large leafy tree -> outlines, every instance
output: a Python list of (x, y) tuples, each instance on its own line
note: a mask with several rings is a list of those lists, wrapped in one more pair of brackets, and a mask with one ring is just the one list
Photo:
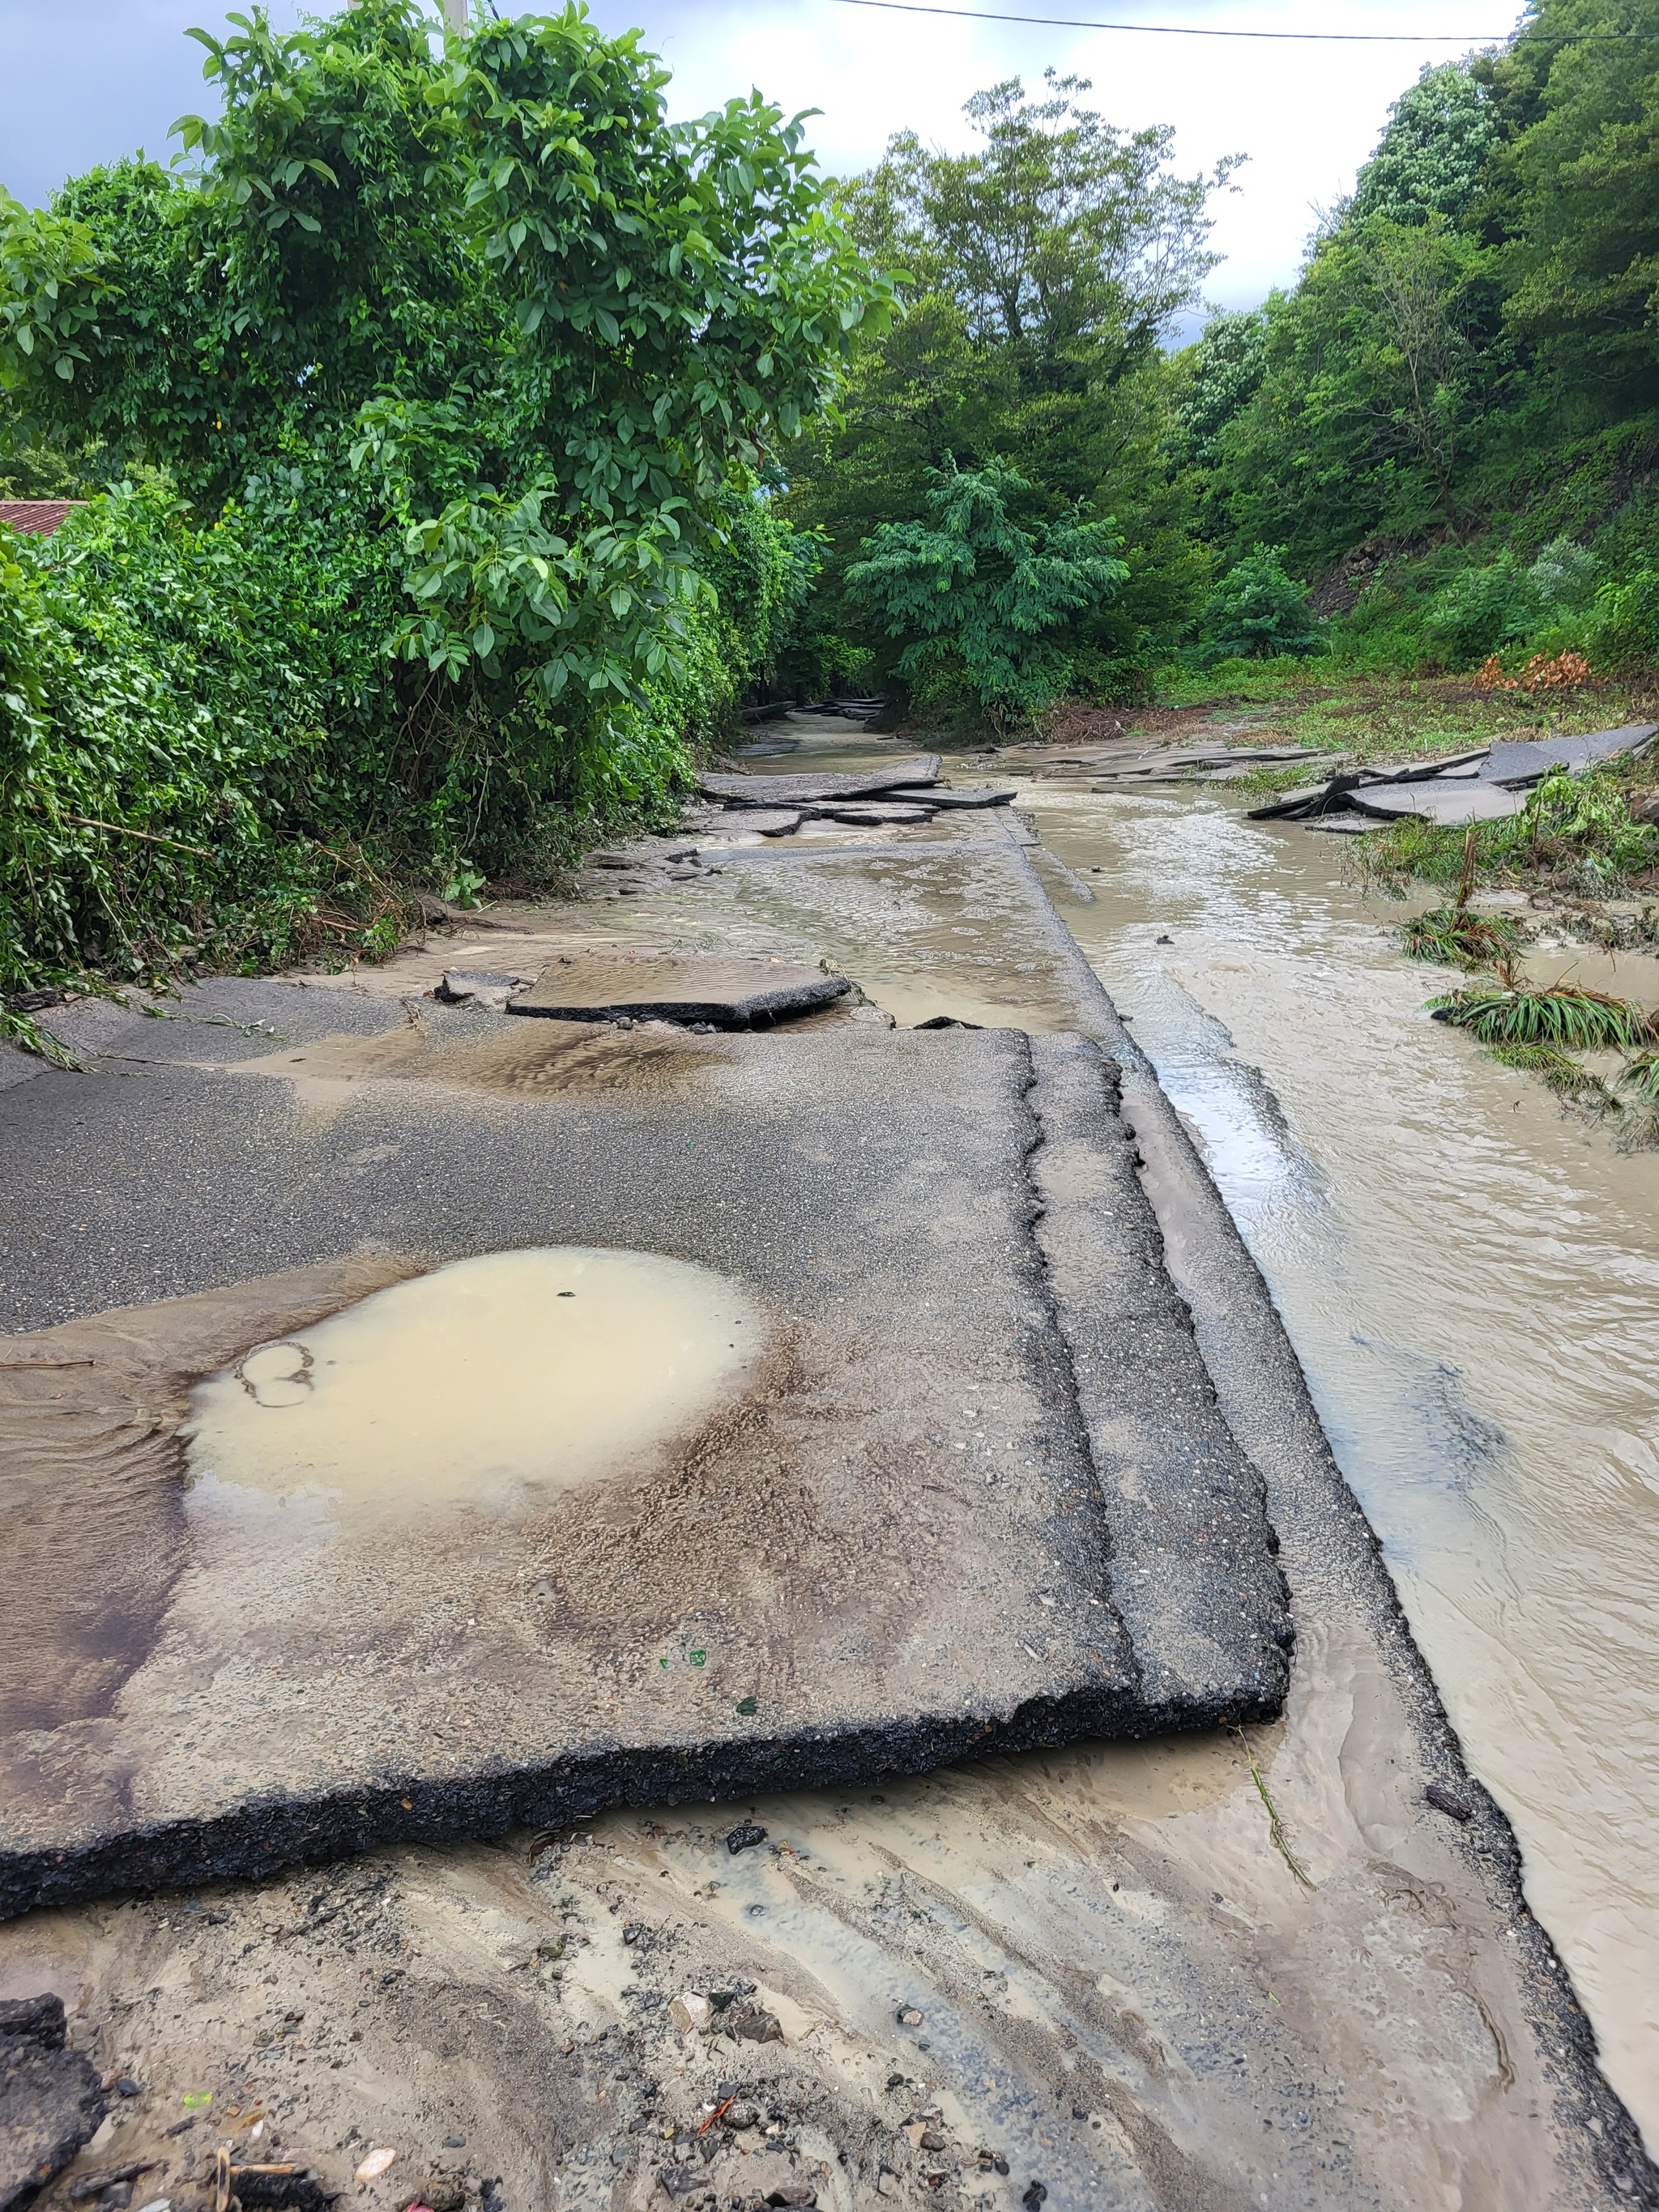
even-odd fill
[(1505, 243), (1498, 260), (1510, 290), (1507, 310), (1511, 325), (1536, 351), (1559, 388), (1571, 395), (1580, 422), (1653, 406), (1659, 383), (1659, 6), (1655, 0), (1541, 0), (1507, 51), (1482, 70), (1492, 99), (1519, 126), (1494, 164), (1490, 208)]
[(825, 531), (832, 552), (818, 593), (837, 634), (861, 635), (869, 607), (845, 598), (842, 581), (866, 538), (883, 524), (924, 523), (935, 472), (1005, 468), (1021, 483), (1015, 501), (1024, 525), (1115, 515), (1131, 576), (1101, 609), (1092, 665), (1107, 687), (1137, 684), (1147, 639), (1177, 637), (1201, 600), (1209, 562), (1190, 533), (1192, 489), (1172, 459), (1169, 434), (1179, 381), (1162, 354), (1174, 317), (1194, 302), (1211, 268), (1209, 198), (1231, 172), (1230, 161), (1208, 176), (1182, 177), (1171, 169), (1170, 131), (1121, 131), (1082, 102), (1086, 82), (1052, 77), (1034, 98), (1014, 79), (977, 94), (966, 109), (979, 143), (964, 155), (945, 155), (901, 133), (876, 169), (845, 187), (847, 222), (873, 260), (904, 270), (905, 319), (860, 339), (835, 433), (808, 442), (790, 459), (790, 514)]
[(279, 37), (258, 11), (220, 40), (200, 33), (224, 113), (181, 126), (202, 169), (193, 180), (134, 163), (81, 179), (42, 217), (9, 209), (3, 241), (0, 376), (39, 420), (163, 465), (192, 499), (210, 506), (279, 465), (364, 471), (408, 532), (415, 605), (404, 648), (450, 676), (529, 666), (553, 697), (571, 683), (623, 696), (671, 660), (697, 579), (698, 542), (720, 522), (720, 492), (827, 401), (851, 333), (887, 296), (829, 210), (796, 122), (754, 95), (687, 125), (665, 120), (663, 72), (629, 36), (604, 38), (580, 9), (485, 24), (439, 49), (413, 0), (366, 0), (322, 27)]
[(1195, 454), (1210, 472), (1204, 512), (1216, 538), (1242, 551), (1255, 540), (1281, 543), (1306, 575), (1373, 536), (1404, 547), (1469, 546), (1514, 536), (1522, 556), (1560, 534), (1601, 539), (1614, 567), (1659, 563), (1659, 521), (1647, 484), (1659, 425), (1659, 0), (1536, 0), (1502, 49), (1428, 70), (1401, 98), (1352, 198), (1315, 242), (1297, 286), (1267, 303), (1254, 374), (1235, 326), (1218, 322), (1196, 354), (1188, 408)]
[(604, 37), (578, 6), (446, 36), (409, 0), (368, 0), (283, 37), (258, 11), (202, 40), (221, 112), (182, 124), (191, 172), (126, 161), (73, 181), (44, 212), (0, 198), (0, 434), (31, 486), (97, 465), (136, 479), (46, 541), (0, 542), (0, 985), (94, 962), (145, 973), (184, 945), (255, 962), (368, 921), (396, 930), (387, 873), (444, 884), (570, 857), (587, 828), (661, 805), (734, 693), (769, 658), (811, 568), (757, 481), (834, 390), (857, 330), (884, 319), (890, 295), (829, 205), (795, 122), (754, 95), (685, 125), (666, 119), (664, 73), (631, 37)]

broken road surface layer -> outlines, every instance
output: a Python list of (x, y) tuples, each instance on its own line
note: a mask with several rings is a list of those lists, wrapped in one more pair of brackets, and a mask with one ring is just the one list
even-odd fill
[(562, 954), (548, 963), (532, 988), (506, 999), (507, 1012), (551, 1018), (586, 1020), (656, 1019), (732, 1029), (755, 1028), (828, 1004), (848, 991), (847, 978), (799, 963), (752, 956), (723, 958), (631, 952)]
[[(234, 1394), (221, 1347), (275, 1324), (319, 1345), (470, 1254), (585, 1233), (579, 1200), (518, 1168), (521, 1102), (553, 1099), (572, 1136), (621, 1115), (656, 1133), (644, 1158), (659, 1191), (616, 1188), (621, 1222), (688, 1204), (709, 1224), (694, 1266), (813, 1328), (839, 1252), (897, 1188), (910, 1220), (952, 1172), (975, 1235), (1024, 1252), (1063, 1357), (1070, 1437), (1053, 1465), (1085, 1470), (1085, 1508), (1110, 1534), (1109, 1601), (1146, 1700), (1228, 1644), (1189, 1555), (1254, 1468), (1291, 1590), (1297, 1634), (1283, 1722), (965, 1760), (927, 1777), (684, 1804), (726, 1785), (676, 1778), (667, 1804), (470, 1846), (396, 1844), (295, 1875), (39, 1911), (0, 1929), (3, 1986), (66, 1997), (71, 2044), (128, 2086), (48, 2201), (131, 2168), (134, 2203), (206, 2212), (216, 2142), (311, 2169), (332, 2195), (377, 2151), (397, 2158), (357, 2191), (371, 2206), (652, 2212), (741, 2205), (1200, 2208), (1604, 2208), (1659, 2201), (1639, 2139), (1595, 2069), (1593, 2040), (1545, 1935), (1525, 1908), (1510, 1832), (1464, 1766), (1358, 1510), (1337, 1474), (1272, 1304), (1169, 1103), (1056, 915), (1001, 809), (819, 845), (748, 846), (699, 874), (656, 840), (579, 906), (502, 908), (386, 966), (289, 990), (230, 982), (184, 998), (169, 1025), (86, 1006), (65, 1026), (103, 1068), (88, 1081), (0, 1058), (10, 1186), (3, 1283), (15, 1329), (104, 1328), (123, 1345), (117, 1390), (88, 1402), (83, 1369), (9, 1372), (5, 1391), (55, 1389), (83, 1466), (143, 1435), (176, 1449), (177, 1384), (127, 1394), (173, 1356), (180, 1297), (218, 1336), (198, 1354)], [(906, 1186), (889, 1118), (820, 1174), (811, 1214), (769, 1200), (764, 1279), (744, 1273), (760, 1181), (670, 1136), (690, 1081), (743, 1102), (775, 1176), (789, 1148), (749, 1058), (880, 1023), (847, 1000), (765, 1036), (694, 1036), (490, 1018), (486, 1000), (434, 1012), (444, 972), (528, 978), (573, 948), (669, 946), (836, 963), (899, 1019), (1012, 1023), (1030, 1032), (1024, 1239), (987, 1169), (1006, 1137), (1013, 1086), (994, 1083), (982, 1136), (946, 1114)], [(97, 1537), (137, 1588), (127, 1613), (68, 1626), (86, 1697), (119, 1723), (123, 1670), (170, 1602), (177, 1528), (134, 1534), (117, 1507)], [(926, 1490), (883, 1572), (931, 1622), (965, 1539)], [(1018, 1565), (1045, 1622), (1086, 1583), (1060, 1545)], [(367, 1674), (376, 1655), (348, 1610), (316, 1621), (333, 1660)], [(933, 1347), (954, 1379), (978, 1376), (956, 1285)], [(987, 1407), (965, 1389), (941, 1437), (967, 1474)], [(309, 1682), (249, 1668), (257, 1733)], [(246, 1364), (258, 1390), (303, 1390), (293, 1344)], [(714, 1558), (744, 1559), (708, 1484), (692, 1492)], [(868, 1429), (853, 1368), (809, 1408)], [(969, 1047), (1004, 1070), (1015, 1042), (950, 1029), (908, 1043)], [(186, 1140), (198, 1088), (223, 1093), (210, 1156)], [(566, 1510), (587, 1510), (614, 1474), (565, 1491)], [(758, 1640), (774, 1589), (743, 1580)], [(1232, 1445), (1207, 1425), (1194, 1348)], [(283, 1319), (252, 1307), (285, 1270)], [(1127, 1515), (1152, 1481), (1169, 1516)], [(615, 1528), (580, 1563), (602, 1577)], [(875, 1299), (842, 1277), (853, 1319)], [(1057, 1471), (1055, 1521), (1074, 1515)]]
[[(136, 1255), (172, 1247), (174, 1279), (210, 1273), (226, 1194), (198, 1164), (236, 1159), (242, 1279), (9, 1339), (0, 1462), (41, 1634), (6, 1665), (0, 1898), (10, 1910), (95, 1889), (241, 1873), (386, 1837), (441, 1837), (572, 1818), (605, 1804), (913, 1771), (972, 1749), (1271, 1716), (1282, 1702), (1290, 1628), (1258, 1478), (1219, 1417), (1127, 1160), (1114, 1062), (1081, 1037), (1061, 1061), (1014, 1031), (900, 1032), (858, 1023), (745, 1040), (429, 1009), (421, 1023), (459, 1061), (534, 1033), (517, 1092), (490, 1099), (382, 1073), (337, 1109), (296, 1102), (289, 1079), (410, 1036), (402, 1009), (378, 1008), (380, 1031), (303, 1043), (344, 1001), (275, 984), (235, 994), (285, 1034), (283, 1048), (210, 1069), (172, 1060), (78, 1079), (78, 1161), (102, 1161), (104, 1231)], [(702, 1272), (693, 1310), (729, 1292), (732, 1352), (702, 1395), (671, 1395), (653, 1427), (612, 1421), (577, 1468), (560, 1462), (556, 1395), (539, 1415), (550, 1440), (507, 1478), (493, 1410), (604, 1292), (577, 1268), (500, 1367), (446, 1340), (443, 1313), (479, 1295), (478, 1253), (660, 1253)], [(326, 1419), (348, 1419), (352, 1340), (317, 1326), (377, 1279), (390, 1402), (329, 1460)], [(694, 1363), (690, 1320), (648, 1345), (640, 1284), (615, 1308), (612, 1394), (629, 1404), (665, 1366)], [(11, 1148), (62, 1181), (56, 1077), (0, 1094)], [(1044, 1265), (1062, 1237), (1081, 1255), (1105, 1228), (1089, 1162), (1110, 1180), (1117, 1271)], [(1160, 1344), (1080, 1396), (1073, 1345), (1094, 1361), (1152, 1329)], [(143, 1046), (199, 1050), (202, 1030), (144, 1023)], [(396, 1456), (360, 1507), (352, 1450)], [(427, 1474), (419, 1440), (458, 1413), (444, 1466)], [(410, 1277), (460, 1258), (468, 1265), (412, 1304)], [(419, 1161), (419, 1175), (363, 1172), (376, 1151)], [(400, 1395), (416, 1415), (402, 1444), (389, 1427)], [(1044, 1176), (1052, 1112), (1066, 1157)], [(112, 1290), (151, 1272), (100, 1263)], [(121, 1173), (135, 1141), (147, 1156), (142, 1182)], [(397, 1314), (414, 1330), (399, 1373)]]

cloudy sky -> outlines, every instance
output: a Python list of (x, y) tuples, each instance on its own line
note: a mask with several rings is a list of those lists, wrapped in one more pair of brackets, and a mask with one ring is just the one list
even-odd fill
[[(1038, 82), (1046, 66), (1092, 78), (1094, 103), (1121, 126), (1175, 123), (1181, 165), (1198, 169), (1233, 151), (1249, 158), (1219, 206), (1214, 244), (1227, 258), (1209, 283), (1210, 297), (1230, 307), (1251, 304), (1294, 273), (1316, 209), (1342, 196), (1375, 141), (1389, 103), (1424, 64), (1504, 35), (1516, 18), (1515, 0), (960, 0), (961, 5), (1198, 27), (1411, 33), (1405, 43), (1341, 45), (1153, 35), (885, 12), (841, 0), (592, 0), (593, 15), (608, 30), (638, 25), (674, 71), (673, 110), (695, 113), (755, 84), (789, 108), (819, 108), (811, 137), (824, 166), (844, 173), (869, 165), (892, 131), (908, 125), (945, 147), (966, 143), (960, 105), (975, 88), (1014, 74)], [(165, 155), (171, 121), (207, 102), (199, 47), (181, 34), (191, 23), (217, 24), (218, 0), (0, 0), (0, 182), (19, 198), (38, 204), (64, 176), (138, 147)], [(291, 0), (276, 0), (270, 11), (279, 23), (297, 19)]]

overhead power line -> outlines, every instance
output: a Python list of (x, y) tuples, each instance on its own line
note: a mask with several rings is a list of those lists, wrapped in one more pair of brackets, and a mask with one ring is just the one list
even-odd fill
[(1524, 30), (1512, 33), (1352, 33), (1256, 29), (1062, 18), (927, 4), (927, 0), (838, 0), (838, 3), (957, 19), (1029, 24), (1064, 28), (1205, 38), (1323, 43), (1442, 43), (1467, 47), (1503, 43), (1508, 36), (1514, 42), (1595, 43), (1659, 40), (1659, 32), (1552, 33)]

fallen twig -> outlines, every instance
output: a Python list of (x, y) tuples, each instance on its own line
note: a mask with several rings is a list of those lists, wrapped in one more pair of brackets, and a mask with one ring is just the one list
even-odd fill
[(175, 848), (210, 860), (215, 857), (210, 849), (202, 848), (163, 834), (149, 832), (131, 825), (113, 824), (94, 817), (84, 817), (73, 814), (66, 814), (59, 817), (75, 825), (93, 829)]
[(1295, 1855), (1278, 1812), (1242, 1727), (1235, 1726), (1232, 1730), (1240, 1741), (1256, 1788), (1269, 1816), (1271, 1838), (1298, 1882), (1311, 1890), (1317, 1887)]
[(94, 1366), (94, 1361), (90, 1358), (53, 1360), (25, 1360), (0, 1362), (0, 1370), (52, 1370)]

